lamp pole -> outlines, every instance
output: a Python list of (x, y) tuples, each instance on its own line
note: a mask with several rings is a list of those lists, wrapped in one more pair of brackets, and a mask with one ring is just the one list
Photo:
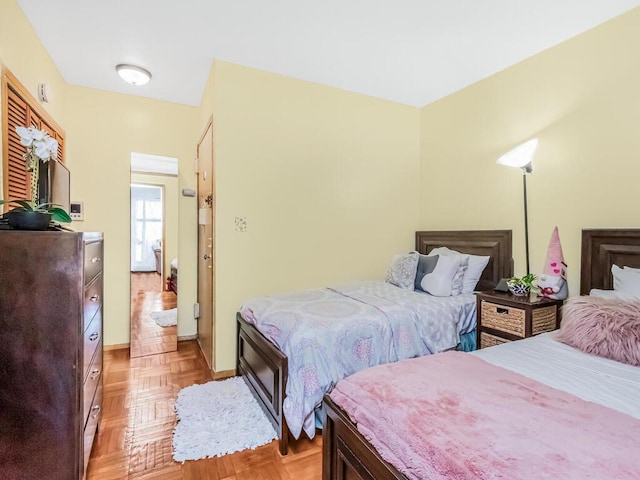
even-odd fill
[(524, 217), (525, 237), (526, 259), (526, 274), (528, 275), (530, 272), (529, 249), (529, 243), (528, 220), (527, 187), (526, 176), (527, 178), (527, 168), (522, 168), (523, 178), (524, 206)]

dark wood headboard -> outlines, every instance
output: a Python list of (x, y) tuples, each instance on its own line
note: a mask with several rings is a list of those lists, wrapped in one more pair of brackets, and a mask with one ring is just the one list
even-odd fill
[(512, 240), (512, 230), (484, 230), (462, 231), (420, 231), (416, 232), (416, 250), (423, 254), (427, 254), (434, 248), (444, 246), (462, 253), (485, 256), (490, 256), (490, 260), (481, 277), (475, 289), (480, 290), (489, 290), (494, 288), (501, 278), (513, 277)]
[(591, 289), (613, 289), (613, 280), (610, 268), (615, 264), (621, 267), (627, 266), (640, 269), (640, 229), (582, 229), (581, 259), (581, 272), (580, 291), (581, 295), (588, 295)]

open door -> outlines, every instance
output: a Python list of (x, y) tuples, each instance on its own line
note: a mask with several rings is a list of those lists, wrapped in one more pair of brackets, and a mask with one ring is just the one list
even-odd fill
[(214, 191), (214, 164), (212, 118), (210, 118), (203, 134), (197, 146), (198, 177), (198, 293), (199, 315), (197, 325), (199, 345), (210, 369), (214, 370), (213, 357), (214, 333), (215, 316), (214, 303), (215, 260), (214, 253), (215, 200)]

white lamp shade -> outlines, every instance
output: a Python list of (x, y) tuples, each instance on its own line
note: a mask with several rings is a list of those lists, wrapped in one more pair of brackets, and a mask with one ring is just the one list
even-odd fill
[(497, 160), (497, 163), (503, 165), (516, 168), (523, 168), (530, 172), (532, 160), (538, 143), (538, 139), (532, 139), (519, 145), (503, 155)]
[(126, 82), (134, 86), (141, 86), (147, 84), (151, 78), (151, 74), (146, 70), (140, 67), (132, 65), (120, 64), (116, 66), (116, 70), (119, 76)]

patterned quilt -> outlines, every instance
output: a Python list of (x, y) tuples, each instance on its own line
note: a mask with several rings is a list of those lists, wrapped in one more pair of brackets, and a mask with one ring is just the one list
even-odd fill
[(287, 355), (289, 371), (283, 410), (290, 431), (297, 439), (303, 429), (311, 439), (315, 434), (314, 408), (321, 403), (323, 395), (331, 390), (337, 381), (365, 368), (454, 348), (459, 343), (459, 335), (475, 328), (474, 294), (465, 294), (454, 297), (438, 297), (399, 288), (384, 282), (366, 282), (341, 287), (321, 289), (254, 299), (246, 303), (241, 310), (242, 316)]

